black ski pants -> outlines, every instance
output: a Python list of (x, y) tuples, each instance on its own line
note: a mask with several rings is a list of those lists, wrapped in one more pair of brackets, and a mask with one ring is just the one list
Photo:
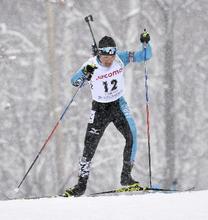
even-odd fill
[(115, 126), (121, 133), (124, 137), (126, 141), (123, 154), (123, 160), (128, 162), (129, 161), (134, 161), (137, 149), (137, 132), (135, 122), (130, 114), (129, 109), (126, 102), (123, 97), (122, 97), (117, 100), (113, 102), (107, 103), (101, 103), (94, 101), (92, 103), (91, 113), (86, 133), (84, 146), (83, 157), (86, 158), (86, 161), (91, 161), (93, 157), (100, 140), (107, 126), (112, 122)]

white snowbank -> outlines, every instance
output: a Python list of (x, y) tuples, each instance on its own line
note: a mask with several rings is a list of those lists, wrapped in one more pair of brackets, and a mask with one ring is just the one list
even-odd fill
[(57, 198), (29, 200), (0, 201), (0, 219), (3, 220), (208, 220), (208, 210), (207, 206), (208, 202), (208, 191), (199, 191), (197, 192), (171, 193), (171, 194), (160, 193), (116, 196), (91, 197), (69, 198)]

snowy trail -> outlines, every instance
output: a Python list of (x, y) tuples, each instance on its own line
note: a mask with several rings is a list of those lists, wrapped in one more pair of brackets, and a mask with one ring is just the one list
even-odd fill
[(126, 195), (118, 196), (88, 197), (72, 198), (69, 199), (65, 198), (50, 198), (31, 200), (0, 201), (0, 219), (3, 220), (67, 220), (123, 220), (169, 220), (208, 220), (208, 210), (207, 206), (208, 202), (208, 191), (199, 191), (197, 192), (171, 193), (171, 194), (160, 193), (125, 196)]

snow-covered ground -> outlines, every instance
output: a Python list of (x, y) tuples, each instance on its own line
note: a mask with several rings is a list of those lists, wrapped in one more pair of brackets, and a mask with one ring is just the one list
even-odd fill
[(50, 198), (31, 200), (20, 200), (0, 201), (0, 219), (3, 220), (208, 220), (208, 210), (207, 206), (208, 202), (208, 191), (197, 191), (195, 192), (173, 193), (169, 194), (161, 193), (130, 195), (113, 196), (91, 197), (69, 198), (70, 199), (62, 198)]

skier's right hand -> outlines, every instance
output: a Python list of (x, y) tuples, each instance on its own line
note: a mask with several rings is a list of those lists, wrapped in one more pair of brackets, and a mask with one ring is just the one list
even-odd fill
[(85, 76), (88, 81), (91, 80), (93, 74), (95, 70), (96, 69), (97, 69), (96, 65), (92, 64), (89, 64), (83, 68), (83, 72)]

